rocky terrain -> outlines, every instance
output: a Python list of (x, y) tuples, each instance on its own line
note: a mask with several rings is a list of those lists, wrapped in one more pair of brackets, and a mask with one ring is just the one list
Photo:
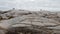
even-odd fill
[[(21, 10), (10, 10), (6, 11), (0, 11), (0, 34), (56, 34), (60, 34), (60, 12), (56, 12), (44, 11), (35, 11)], [(21, 33), (19, 33), (19, 32), (20, 32)], [(30, 33), (27, 33), (28, 32)]]

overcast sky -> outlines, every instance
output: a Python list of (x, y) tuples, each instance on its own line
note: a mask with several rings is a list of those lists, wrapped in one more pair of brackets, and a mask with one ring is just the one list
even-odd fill
[(5, 9), (3, 10), (14, 8), (18, 9), (16, 8), (22, 9), (33, 10), (37, 10), (41, 9), (46, 10), (52, 10), (50, 11), (54, 10), (59, 11), (60, 9), (60, 0), (0, 0), (0, 9)]

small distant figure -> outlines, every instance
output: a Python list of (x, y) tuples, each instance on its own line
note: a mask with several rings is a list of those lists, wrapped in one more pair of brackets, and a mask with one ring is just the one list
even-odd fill
[(42, 11), (42, 9), (39, 10)]
[(15, 8), (12, 9), (15, 10)]

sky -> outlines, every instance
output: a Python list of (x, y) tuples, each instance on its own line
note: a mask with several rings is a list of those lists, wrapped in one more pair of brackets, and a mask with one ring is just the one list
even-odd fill
[(18, 9), (22, 9), (31, 10), (38, 10), (42, 9), (43, 10), (56, 11), (60, 11), (60, 0), (0, 0), (0, 10), (5, 10), (14, 8)]

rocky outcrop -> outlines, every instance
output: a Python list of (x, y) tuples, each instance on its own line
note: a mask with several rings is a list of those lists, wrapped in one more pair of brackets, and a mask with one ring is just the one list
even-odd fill
[[(15, 34), (20, 31), (24, 30), (24, 32), (30, 31), (31, 33), (33, 32), (33, 34), (35, 34), (35, 32), (37, 32), (38, 31), (39, 33), (41, 33), (41, 34), (52, 34), (53, 33), (53, 34), (59, 30), (60, 30), (60, 16), (59, 16), (58, 12), (55, 13), (55, 12), (48, 12), (48, 11), (24, 11), (24, 10), (9, 10), (9, 11), (0, 14), (0, 30), (3, 30), (3, 31), (0, 31), (6, 33), (6, 31), (9, 31), (7, 33), (12, 34), (12, 33), (15, 33)], [(19, 30), (21, 27), (27, 27), (27, 29), (24, 28), (24, 29)], [(14, 32), (14, 31), (17, 31), (17, 32)], [(18, 28), (16, 29), (16, 28)], [(13, 32), (12, 31), (13, 30)], [(33, 31), (31, 32), (31, 31)], [(58, 27), (59, 26), (59, 27)], [(58, 29), (59, 28), (59, 29)], [(42, 33), (41, 33), (42, 32)], [(37, 34), (37, 33), (36, 33)]]

